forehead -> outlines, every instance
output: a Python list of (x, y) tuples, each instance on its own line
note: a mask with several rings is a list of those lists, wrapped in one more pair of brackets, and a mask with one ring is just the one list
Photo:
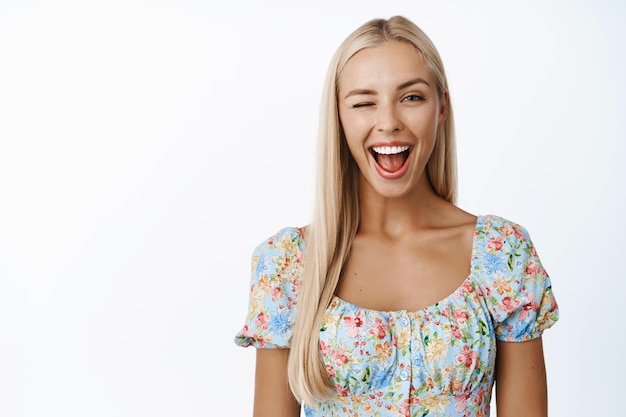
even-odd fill
[(350, 58), (339, 75), (338, 82), (339, 90), (356, 88), (370, 87), (376, 85), (383, 87), (387, 85), (391, 86), (400, 84), (410, 79), (420, 77), (429, 81), (430, 85), (434, 85), (432, 74), (421, 53), (412, 45), (406, 42), (396, 41), (390, 41), (375, 47), (362, 49)]

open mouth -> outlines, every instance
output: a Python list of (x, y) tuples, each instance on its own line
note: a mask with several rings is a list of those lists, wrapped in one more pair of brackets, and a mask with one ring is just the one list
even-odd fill
[(371, 154), (376, 162), (377, 165), (385, 171), (392, 174), (400, 171), (408, 159), (411, 151), (411, 146), (374, 146), (369, 149)]

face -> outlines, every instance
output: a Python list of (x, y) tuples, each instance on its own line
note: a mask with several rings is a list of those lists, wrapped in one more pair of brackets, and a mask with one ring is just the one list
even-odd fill
[(376, 47), (363, 49), (350, 58), (339, 77), (338, 101), (339, 115), (349, 149), (360, 170), (362, 187), (367, 186), (384, 197), (400, 197), (419, 190), (421, 185), (428, 184), (425, 167), (434, 147), (438, 127), (444, 122), (447, 112), (447, 100), (440, 100), (435, 81), (421, 54), (410, 43), (391, 41)]

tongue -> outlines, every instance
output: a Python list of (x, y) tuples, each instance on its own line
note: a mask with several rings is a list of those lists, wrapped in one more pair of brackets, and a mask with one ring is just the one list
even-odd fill
[(389, 155), (379, 154), (377, 158), (377, 163), (386, 171), (392, 173), (397, 171), (403, 166), (405, 161), (405, 156), (403, 152), (398, 154)]

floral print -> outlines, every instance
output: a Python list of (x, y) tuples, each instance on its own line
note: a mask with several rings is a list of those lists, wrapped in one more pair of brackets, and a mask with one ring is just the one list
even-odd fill
[[(537, 338), (558, 320), (558, 308), (552, 292), (550, 279), (543, 268), (528, 234), (523, 227), (497, 216), (478, 216), (474, 234), (470, 274), (454, 292), (442, 300), (418, 311), (380, 311), (362, 308), (334, 296), (328, 308), (320, 327), (320, 354), (329, 376), (336, 388), (336, 396), (319, 400), (317, 408), (304, 407), (307, 417), (350, 416), (488, 416), (494, 377), (496, 341), (520, 342)], [(261, 348), (284, 348), (289, 347), (297, 304), (297, 295), (302, 273), (304, 244), (301, 229), (285, 228), (256, 248), (253, 255), (250, 309), (245, 325), (235, 338), (237, 345)]]

